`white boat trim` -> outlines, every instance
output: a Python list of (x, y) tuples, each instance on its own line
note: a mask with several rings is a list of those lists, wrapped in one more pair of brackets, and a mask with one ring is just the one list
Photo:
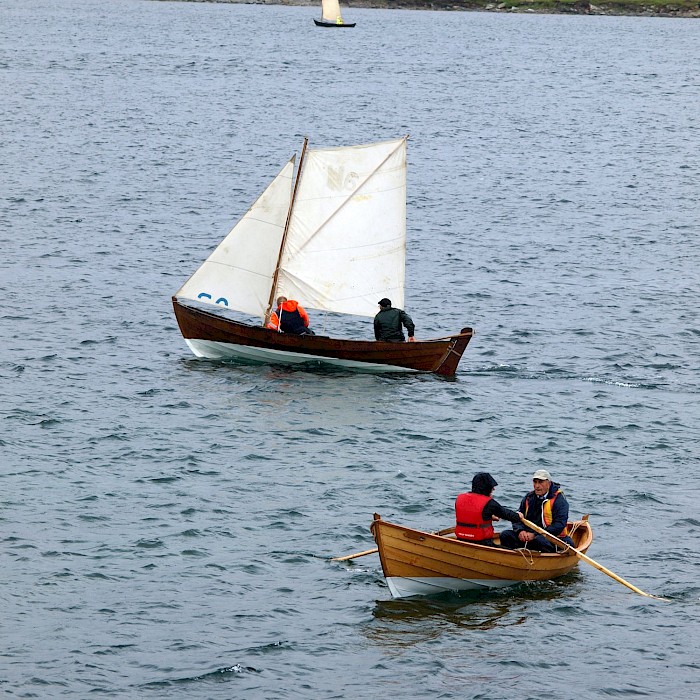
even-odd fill
[(399, 372), (406, 373), (415, 373), (419, 370), (392, 365), (354, 361), (295, 352), (289, 352), (259, 347), (196, 339), (184, 339), (195, 356), (203, 358), (219, 360), (234, 359), (243, 359), (263, 363), (271, 363), (295, 365), (302, 364), (323, 364), (362, 372), (373, 373)]
[(393, 598), (400, 598), (414, 596), (421, 596), (449, 592), (455, 592), (471, 590), (485, 590), (510, 586), (523, 582), (516, 580), (488, 579), (459, 579), (451, 577), (386, 577), (386, 581)]

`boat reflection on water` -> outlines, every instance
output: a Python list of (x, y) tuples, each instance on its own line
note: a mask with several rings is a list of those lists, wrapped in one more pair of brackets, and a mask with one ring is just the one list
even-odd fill
[[(553, 615), (552, 603), (559, 603), (568, 610), (570, 598), (577, 598), (583, 586), (583, 575), (580, 570), (574, 570), (555, 581), (537, 582), (527, 582), (505, 589), (495, 589), (488, 591), (463, 591), (459, 593), (445, 593), (427, 597), (402, 598), (377, 601), (372, 611), (372, 619), (364, 627), (364, 633), (371, 641), (390, 647), (404, 648), (427, 642), (447, 634), (461, 635), (466, 630), (476, 631), (507, 630), (520, 627), (540, 615), (546, 610), (548, 615)], [(517, 636), (522, 632), (513, 632)]]

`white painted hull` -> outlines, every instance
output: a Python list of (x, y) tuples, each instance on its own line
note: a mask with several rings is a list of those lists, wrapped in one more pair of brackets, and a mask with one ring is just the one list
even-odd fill
[(363, 372), (373, 373), (399, 372), (404, 373), (418, 371), (413, 369), (391, 365), (362, 362), (307, 354), (296, 352), (288, 352), (272, 349), (214, 341), (194, 339), (184, 339), (195, 356), (214, 360), (241, 359), (263, 363), (298, 365), (321, 364)]
[(422, 596), (450, 592), (456, 592), (474, 590), (484, 590), (507, 587), (523, 582), (514, 580), (474, 579), (460, 579), (449, 577), (386, 577), (388, 587), (393, 598), (401, 598), (415, 596)]

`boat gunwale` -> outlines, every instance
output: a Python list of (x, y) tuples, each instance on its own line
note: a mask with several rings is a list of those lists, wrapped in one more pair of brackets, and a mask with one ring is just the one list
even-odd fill
[(457, 338), (464, 337), (472, 338), (474, 334), (473, 327), (463, 327), (460, 332), (453, 335), (414, 341), (408, 346), (404, 343), (398, 343), (385, 341), (354, 339), (321, 335), (296, 335), (282, 332), (262, 326), (255, 326), (249, 323), (225, 317), (215, 311), (186, 303), (189, 299), (183, 299), (173, 296), (172, 300), (173, 304), (178, 306), (229, 324), (239, 326), (251, 332), (263, 334), (280, 339), (284, 338), (293, 341), (331, 341), (337, 343), (364, 345), (368, 348), (377, 348), (383, 350), (387, 350), (399, 348), (408, 348), (414, 350), (423, 345), (435, 346), (442, 343), (447, 348), (451, 341)]
[[(494, 552), (501, 554), (516, 555), (523, 550), (537, 557), (551, 558), (576, 557), (576, 554), (570, 550), (552, 553), (529, 550), (525, 548), (509, 549), (502, 547), (495, 547), (459, 539), (448, 535), (441, 535), (434, 533), (419, 530), (387, 521), (377, 517), (371, 524), (370, 529), (373, 534), (376, 523), (403, 531), (407, 531), (421, 536), (430, 538), (441, 542), (448, 541), (462, 547)], [(569, 521), (569, 525), (574, 525), (583, 526), (587, 532), (588, 536), (584, 542), (577, 548), (583, 551), (589, 547), (592, 540), (592, 530), (588, 521), (583, 519), (575, 521)]]

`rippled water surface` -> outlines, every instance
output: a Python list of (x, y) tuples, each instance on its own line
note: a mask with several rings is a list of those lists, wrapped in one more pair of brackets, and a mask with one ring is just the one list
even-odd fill
[[(314, 28), (315, 8), (96, 0), (0, 0), (0, 245), (0, 476), (1, 608), (0, 695), (21, 698), (530, 698), (693, 697), (699, 682), (700, 397), (700, 194), (700, 22), (657, 19), (347, 10), (357, 29), (338, 32)], [(351, 144), (405, 135), (409, 141), (407, 307), (424, 339), (473, 324), (477, 332), (453, 381), (429, 376), (376, 376), (200, 361), (190, 356), (173, 319), (170, 298), (308, 135), (314, 145)], [(368, 529), (373, 513), (421, 529), (449, 526), (454, 498), (480, 469), (496, 476), (500, 502), (515, 508), (534, 468), (547, 468), (563, 483), (575, 515), (590, 513), (596, 539), (588, 554), (622, 577), (670, 602), (642, 598), (586, 564), (562, 580), (485, 594), (392, 602), (375, 555), (339, 565), (328, 558), (373, 547)]]

